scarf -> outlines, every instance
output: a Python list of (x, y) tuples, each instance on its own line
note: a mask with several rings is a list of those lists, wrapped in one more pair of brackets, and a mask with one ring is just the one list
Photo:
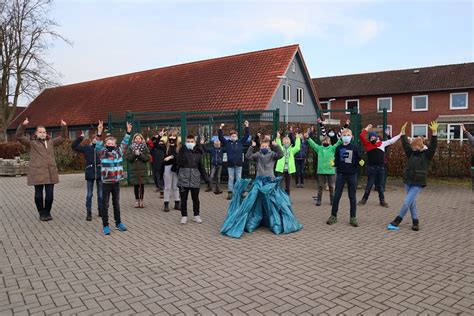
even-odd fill
[(131, 146), (131, 149), (134, 151), (139, 150), (141, 154), (144, 151), (146, 144), (142, 142), (143, 143), (139, 143), (133, 142)]

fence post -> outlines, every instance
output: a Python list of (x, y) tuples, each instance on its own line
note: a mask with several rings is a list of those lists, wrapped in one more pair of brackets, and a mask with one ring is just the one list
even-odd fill
[(109, 112), (108, 115), (108, 129), (109, 133), (112, 133), (112, 112)]
[(187, 137), (186, 122), (186, 114), (185, 112), (181, 112), (181, 139), (185, 141), (186, 135)]
[(272, 139), (274, 139), (276, 138), (276, 134), (279, 129), (280, 116), (280, 112), (279, 109), (275, 109), (273, 113), (273, 132)]
[(382, 132), (383, 136), (383, 140), (386, 140), (387, 138), (386, 132), (385, 132), (387, 128), (387, 110), (385, 107), (383, 110), (383, 130)]
[(241, 136), (242, 138), (242, 126), (243, 122), (242, 111), (239, 109), (238, 109), (236, 114), (237, 116), (237, 123), (236, 130), (240, 138)]

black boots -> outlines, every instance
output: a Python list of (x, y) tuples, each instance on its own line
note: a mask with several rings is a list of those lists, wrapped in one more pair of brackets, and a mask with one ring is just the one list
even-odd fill
[(227, 196), (227, 200), (231, 200), (232, 198), (232, 193), (233, 192), (229, 191)]
[(175, 201), (174, 210), (178, 210), (179, 212), (180, 208), (180, 201)]
[(413, 219), (412, 226), (412, 230), (415, 231), (419, 231), (419, 220), (417, 219)]
[(169, 206), (169, 202), (164, 202), (164, 207), (163, 211), (165, 212), (169, 212), (170, 211)]
[(87, 221), (91, 221), (92, 219), (92, 215), (91, 211), (87, 211), (86, 220)]
[(362, 198), (358, 203), (358, 205), (365, 205), (367, 203), (367, 199), (366, 198)]
[(387, 208), (389, 207), (388, 203), (385, 201), (380, 201), (380, 206)]
[(397, 216), (390, 224), (397, 227), (399, 226), (403, 219), (404, 218), (402, 218), (399, 216)]

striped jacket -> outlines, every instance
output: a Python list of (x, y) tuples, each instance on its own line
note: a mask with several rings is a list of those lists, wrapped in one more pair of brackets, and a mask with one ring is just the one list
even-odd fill
[(97, 139), (96, 143), (96, 147), (99, 156), (101, 160), (101, 177), (103, 183), (115, 183), (120, 181), (124, 179), (125, 177), (123, 166), (123, 157), (126, 151), (131, 136), (127, 133), (124, 137), (120, 145), (112, 151), (108, 151), (105, 147), (102, 139)]

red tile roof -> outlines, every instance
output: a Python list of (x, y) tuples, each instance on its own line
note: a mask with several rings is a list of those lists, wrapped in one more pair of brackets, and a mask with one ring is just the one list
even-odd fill
[(106, 120), (109, 112), (123, 113), (127, 111), (144, 112), (217, 111), (241, 109), (266, 109), (281, 81), (276, 76), (284, 75), (291, 61), (299, 50), (298, 44), (283, 47), (200, 61), (128, 74), (53, 88), (44, 90), (29, 106), (23, 113), (12, 122), (9, 128), (16, 128), (27, 116), (31, 126), (43, 125), (48, 126), (58, 126), (62, 118), (71, 126), (95, 124), (99, 119)]
[(344, 97), (378, 95), (384, 95), (404, 93), (422, 92), (448, 90), (470, 88), (474, 88), (474, 63), (464, 63), (462, 64), (457, 64), (399, 70), (359, 74), (317, 78), (313, 79), (313, 83), (320, 98)]

